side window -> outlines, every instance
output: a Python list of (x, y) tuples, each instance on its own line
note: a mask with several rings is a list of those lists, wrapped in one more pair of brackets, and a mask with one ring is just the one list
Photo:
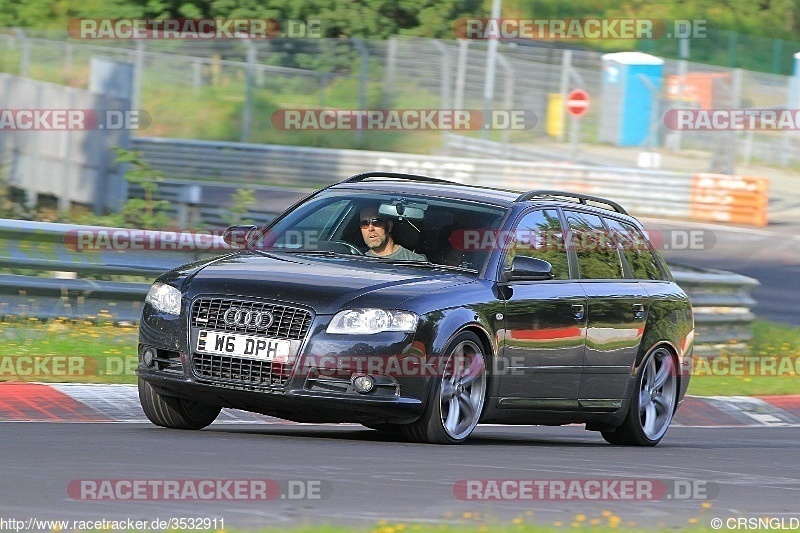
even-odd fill
[(634, 278), (652, 280), (660, 280), (664, 278), (657, 261), (653, 255), (644, 236), (638, 228), (631, 224), (611, 219), (605, 219), (633, 274)]
[(563, 239), (562, 227), (556, 210), (537, 210), (523, 216), (512, 235), (506, 256), (506, 267), (510, 268), (513, 257), (517, 255), (529, 256), (547, 261), (552, 265), (553, 279), (569, 279), (568, 259)]
[(343, 212), (352, 205), (350, 200), (345, 199), (332, 202), (319, 208), (300, 221), (290, 230), (277, 236), (273, 246), (280, 248), (314, 248), (318, 240), (325, 238), (332, 229), (332, 225), (341, 217)]
[(621, 279), (625, 277), (620, 256), (615, 244), (605, 228), (600, 217), (596, 215), (571, 211), (565, 211), (570, 230), (570, 247), (575, 250), (578, 260), (581, 279)]

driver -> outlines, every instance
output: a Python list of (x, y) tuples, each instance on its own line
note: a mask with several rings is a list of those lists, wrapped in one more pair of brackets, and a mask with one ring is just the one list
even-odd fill
[(360, 228), (365, 243), (369, 248), (365, 255), (373, 257), (378, 257), (398, 260), (427, 261), (426, 256), (409, 250), (394, 241), (391, 234), (393, 223), (390, 219), (381, 217), (376, 207), (368, 207), (361, 210), (360, 215)]

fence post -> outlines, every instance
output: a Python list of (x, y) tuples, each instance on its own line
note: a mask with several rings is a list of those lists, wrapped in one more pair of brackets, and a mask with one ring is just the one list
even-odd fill
[[(497, 59), (503, 69), (505, 74), (504, 101), (505, 112), (509, 113), (506, 118), (510, 120), (511, 118), (510, 112), (514, 106), (514, 71), (510, 63), (502, 54), (498, 54)], [(506, 123), (506, 127), (503, 131), (502, 136), (503, 154), (507, 158), (510, 150), (509, 144), (511, 130), (510, 123)], [(490, 117), (484, 117), (484, 120), (488, 120)]]
[(73, 66), (73, 58), (74, 46), (70, 43), (65, 44), (65, 51), (64, 64), (67, 75), (67, 79), (65, 80), (65, 84), (69, 84)]
[(14, 28), (14, 31), (20, 43), (20, 54), (19, 77), (28, 77), (30, 57), (29, 42), (25, 33), (21, 28)]
[(144, 52), (145, 46), (143, 40), (137, 40), (136, 42), (133, 77), (133, 85), (131, 97), (131, 109), (138, 110), (141, 108), (141, 93), (144, 63)]
[[(484, 117), (488, 117), (493, 107), (495, 74), (495, 67), (498, 45), (498, 39), (490, 39), (487, 48), (486, 71), (484, 82), (483, 103)], [(500, 0), (492, 0), (491, 19), (497, 20), (500, 16), (501, 7)], [(488, 135), (488, 130), (484, 128), (481, 135), (484, 140)]]
[(394, 71), (396, 67), (397, 42), (396, 38), (392, 37), (388, 40), (385, 76), (383, 98), (382, 104), (384, 108), (391, 108), (394, 92)]
[(455, 93), (454, 100), (454, 109), (464, 109), (464, 100), (465, 82), (469, 41), (462, 38), (459, 42), (459, 48), (457, 68)]
[(246, 56), (246, 76), (245, 99), (243, 110), (241, 142), (247, 142), (250, 135), (252, 109), (252, 90), (254, 74), (254, 69), (256, 58), (256, 49), (250, 39), (245, 39), (244, 43), (247, 49)]
[[(72, 183), (71, 174), (72, 174), (71, 153), (73, 135), (61, 135), (61, 156), (63, 159), (63, 173), (61, 181), (61, 190), (58, 199), (58, 211), (63, 212), (67, 212), (71, 205), (71, 199), (70, 195)], [(74, 109), (74, 90), (70, 87), (66, 87), (67, 103), (65, 107), (68, 109)]]
[(438, 49), (442, 57), (442, 73), (440, 85), (440, 108), (446, 109), (450, 109), (451, 75), (451, 67), (449, 54), (447, 49), (442, 42), (438, 40), (433, 41), (434, 46)]
[[(360, 62), (358, 100), (358, 109), (366, 109), (366, 94), (367, 74), (369, 59), (369, 53), (362, 41), (358, 38), (352, 38), (355, 48), (359, 51), (361, 59)], [(356, 141), (358, 146), (362, 146), (364, 137), (364, 131), (362, 127), (356, 130)]]
[(192, 59), (192, 69), (193, 89), (193, 93), (197, 95), (200, 91), (200, 88), (202, 84), (202, 65), (199, 58)]
[[(568, 49), (563, 51), (562, 60), (562, 66), (559, 90), (561, 97), (561, 101), (566, 105), (567, 96), (569, 91), (570, 71), (572, 68), (572, 50)], [(565, 123), (565, 105), (562, 105), (560, 111), (561, 115), (561, 124)], [(558, 137), (558, 141), (564, 141), (564, 132), (565, 128), (561, 128)]]

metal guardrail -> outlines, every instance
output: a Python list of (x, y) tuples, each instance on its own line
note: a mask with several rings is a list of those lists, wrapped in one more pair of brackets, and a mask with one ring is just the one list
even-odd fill
[(746, 348), (748, 342), (752, 337), (749, 325), (756, 318), (751, 309), (757, 304), (751, 293), (760, 283), (756, 279), (730, 272), (712, 269), (700, 269), (681, 265), (671, 264), (670, 269), (676, 282), (689, 296), (692, 303), (696, 329), (696, 340), (695, 353), (704, 356), (718, 354), (722, 348), (728, 351), (738, 351)]
[[(51, 271), (65, 277), (66, 273), (139, 275), (154, 278), (163, 271), (200, 258), (225, 253), (227, 248), (219, 236), (210, 236), (201, 243), (215, 250), (198, 251), (182, 249), (181, 243), (191, 244), (190, 234), (23, 221), (0, 220), (0, 267), (46, 272)], [(145, 282), (117, 282), (86, 279), (63, 279), (10, 274), (0, 276), (0, 316), (25, 316), (41, 318), (65, 317), (137, 322), (141, 314), (141, 307), (150, 284)], [(697, 354), (711, 354), (723, 344), (727, 349), (742, 349), (750, 338), (748, 325), (755, 318), (751, 311), (756, 302), (750, 294), (759, 283), (754, 279), (729, 272), (671, 265), (675, 280), (689, 295), (694, 306), (697, 335)], [(84, 249), (106, 244), (125, 246), (125, 242), (133, 243), (135, 250)], [(151, 251), (153, 241), (162, 243), (158, 252)]]
[(367, 170), (415, 173), (467, 183), (525, 191), (535, 189), (560, 189), (613, 198), (634, 214), (761, 225), (767, 224), (767, 178), (694, 173), (521, 160), (439, 156), (385, 152), (155, 138), (135, 138), (132, 143), (134, 149), (140, 150), (148, 163), (172, 179), (189, 179), (199, 183), (212, 181), (247, 186), (270, 184), (294, 187), (320, 187)]

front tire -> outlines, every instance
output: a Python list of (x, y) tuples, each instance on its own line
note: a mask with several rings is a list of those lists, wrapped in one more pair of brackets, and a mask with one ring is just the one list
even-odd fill
[(159, 426), (174, 429), (180, 429), (195, 430), (204, 428), (213, 422), (221, 412), (221, 407), (209, 405), (191, 400), (167, 396), (160, 394), (147, 382), (139, 377), (138, 388), (140, 403), (145, 414), (152, 423)]
[(658, 347), (646, 358), (641, 366), (625, 420), (621, 426), (612, 432), (602, 432), (603, 439), (612, 444), (625, 445), (654, 446), (660, 442), (669, 427), (676, 408), (678, 391), (677, 366), (673, 354), (664, 347)]
[(463, 442), (472, 432), (479, 421), (484, 404), (487, 384), (486, 365), (481, 340), (472, 332), (463, 332), (455, 337), (446, 351), (445, 364), (440, 370), (441, 376), (435, 378), (424, 413), (416, 422), (400, 426), (405, 437), (415, 441), (442, 444), (457, 444)]

